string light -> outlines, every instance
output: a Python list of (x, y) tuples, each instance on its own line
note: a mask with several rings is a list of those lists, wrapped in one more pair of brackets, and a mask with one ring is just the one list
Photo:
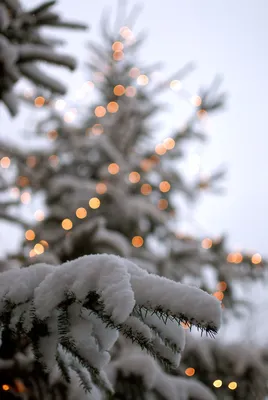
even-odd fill
[(96, 184), (96, 192), (99, 194), (104, 194), (107, 190), (107, 185), (104, 183), (100, 182)]
[(101, 135), (103, 133), (104, 129), (102, 125), (103, 124), (94, 124), (92, 128), (91, 129), (92, 134), (96, 136)]
[(194, 106), (199, 107), (201, 105), (202, 101), (201, 97), (197, 95), (193, 95), (195, 96), (192, 96), (191, 101)]
[(213, 243), (211, 239), (210, 238), (206, 238), (202, 240), (201, 245), (204, 249), (208, 249), (211, 248)]
[(113, 54), (113, 59), (116, 61), (120, 61), (124, 58), (124, 54), (123, 51), (115, 51)]
[(112, 46), (112, 50), (115, 52), (118, 51), (122, 51), (124, 47), (123, 43), (119, 41), (115, 41), (117, 42), (114, 42)]
[(129, 72), (129, 75), (130, 77), (135, 79), (136, 78), (140, 75), (140, 71), (139, 68), (135, 67), (132, 67)]
[(216, 380), (213, 382), (213, 386), (216, 388), (220, 388), (222, 385), (222, 381), (220, 380)]
[(110, 163), (112, 164), (109, 164), (108, 168), (108, 172), (113, 175), (117, 174), (120, 170), (120, 169), (119, 165), (115, 163)]
[(194, 375), (195, 373), (195, 369), (190, 367), (191, 368), (187, 368), (185, 371), (185, 374), (190, 377)]
[(94, 197), (90, 199), (89, 202), (89, 206), (90, 208), (95, 209), (99, 208), (101, 203), (99, 199), (96, 197)]
[(8, 391), (10, 388), (10, 386), (6, 384), (4, 384), (3, 383), (2, 388), (4, 391)]
[(50, 247), (49, 246), (48, 242), (45, 240), (41, 240), (40, 243), (41, 244), (46, 248)]
[(132, 183), (138, 183), (140, 180), (140, 174), (138, 172), (134, 171), (130, 173), (129, 176), (129, 181)]
[(142, 246), (144, 242), (143, 238), (140, 236), (134, 236), (132, 239), (132, 245), (136, 248), (138, 248)]
[(66, 102), (62, 99), (58, 99), (57, 101), (56, 99), (55, 105), (56, 106), (54, 106), (56, 110), (61, 111), (65, 108), (66, 104)]
[(20, 197), (22, 203), (24, 204), (28, 204), (31, 200), (31, 194), (28, 192), (23, 192)]
[(144, 195), (149, 195), (152, 191), (152, 186), (149, 184), (143, 184), (141, 187), (141, 193)]
[(137, 84), (141, 86), (144, 86), (148, 84), (149, 83), (149, 79), (147, 75), (143, 74), (142, 74), (138, 76), (137, 80)]
[(108, 103), (107, 108), (108, 112), (112, 113), (116, 113), (118, 111), (119, 107), (118, 103), (114, 101), (112, 101)]
[(130, 28), (126, 26), (124, 26), (120, 28), (119, 32), (121, 36), (125, 39), (129, 39), (133, 38), (133, 34)]
[(47, 133), (48, 139), (52, 141), (57, 139), (58, 135), (58, 132), (56, 130), (52, 130)]
[(166, 138), (163, 143), (163, 147), (164, 146), (166, 150), (170, 150), (174, 148), (175, 146), (175, 140), (172, 138)]
[(183, 328), (184, 329), (186, 330), (190, 328), (190, 324), (187, 322), (180, 322), (180, 324)]
[(76, 210), (76, 214), (77, 218), (82, 219), (86, 217), (87, 216), (87, 212), (85, 208), (81, 207)]
[(6, 157), (2, 157), (0, 161), (0, 163), (1, 167), (5, 169), (9, 168), (11, 161), (9, 157), (5, 156)]
[(181, 82), (178, 80), (172, 80), (170, 83), (170, 87), (173, 91), (177, 91), (181, 89)]
[(224, 292), (227, 288), (227, 283), (224, 281), (222, 281), (218, 283), (217, 286), (217, 290)]
[(32, 230), (27, 230), (25, 233), (25, 238), (29, 241), (31, 241), (35, 239), (35, 235), (36, 236), (34, 231)]
[(35, 98), (34, 103), (36, 107), (41, 108), (45, 103), (45, 98), (41, 96), (39, 96)]
[(200, 120), (206, 118), (208, 113), (207, 112), (207, 111), (202, 109), (197, 111), (197, 115)]
[(243, 257), (241, 253), (239, 252), (235, 252), (233, 253), (229, 253), (227, 257), (227, 261), (230, 263), (234, 263), (238, 264), (242, 262), (243, 261)]
[(159, 188), (161, 192), (165, 193), (169, 191), (171, 187), (170, 183), (167, 181), (163, 181), (159, 184)]
[(41, 221), (44, 220), (44, 212), (41, 210), (36, 210), (34, 214), (34, 216), (37, 221)]
[(73, 225), (72, 221), (69, 219), (67, 218), (63, 220), (61, 224), (63, 229), (65, 230), (69, 230), (72, 229)]
[(164, 155), (165, 154), (167, 150), (165, 146), (163, 144), (159, 144), (155, 146), (155, 150), (156, 154), (160, 155)]
[(228, 385), (228, 388), (231, 390), (235, 390), (237, 387), (238, 386), (236, 382), (232, 381), (234, 382), (230, 382)]
[(34, 250), (37, 255), (39, 255), (43, 253), (45, 249), (44, 250), (44, 246), (40, 243), (38, 243), (34, 246)]
[(115, 86), (113, 91), (116, 96), (121, 96), (125, 93), (125, 89), (124, 86), (119, 84), (120, 85), (117, 85)]
[(166, 210), (168, 207), (168, 200), (164, 199), (160, 199), (158, 202), (158, 208), (161, 210)]
[(136, 94), (136, 88), (132, 86), (128, 86), (126, 89), (125, 94), (127, 97), (134, 97)]
[(255, 253), (252, 257), (251, 259), (252, 263), (256, 265), (257, 264), (261, 263), (262, 259), (261, 255), (259, 253)]
[(70, 110), (65, 113), (63, 118), (66, 123), (71, 123), (75, 120), (76, 116), (76, 109), (71, 109), (73, 110)]
[(218, 292), (213, 293), (213, 296), (219, 300), (220, 301), (222, 301), (224, 297), (224, 293), (220, 291), (216, 291)]
[(105, 116), (106, 112), (106, 111), (105, 107), (101, 106), (97, 106), (94, 111), (95, 115), (100, 118)]
[(34, 249), (31, 249), (29, 253), (29, 257), (31, 257), (31, 258), (36, 256), (36, 254)]

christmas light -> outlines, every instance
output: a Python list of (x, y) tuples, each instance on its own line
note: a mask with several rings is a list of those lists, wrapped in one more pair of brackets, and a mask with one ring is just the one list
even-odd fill
[(132, 183), (138, 183), (140, 180), (140, 174), (137, 172), (134, 171), (130, 173), (129, 176), (129, 181)]
[(238, 386), (236, 382), (232, 381), (234, 382), (230, 382), (228, 385), (228, 388), (231, 390), (235, 390), (237, 387)]
[(213, 382), (213, 386), (216, 388), (220, 388), (222, 385), (222, 381), (220, 380), (216, 380)]
[(28, 204), (31, 200), (31, 194), (28, 192), (23, 192), (20, 197), (22, 203), (24, 204)]
[(1, 167), (5, 169), (9, 168), (11, 161), (9, 157), (5, 156), (6, 157), (2, 157), (0, 161), (0, 163)]
[(3, 383), (2, 388), (4, 391), (8, 391), (10, 388), (10, 386), (6, 384), (4, 384)]
[(108, 172), (113, 175), (117, 174), (120, 170), (120, 169), (119, 165), (115, 163), (111, 163), (108, 167)]
[(63, 220), (61, 224), (63, 229), (65, 230), (69, 230), (72, 229), (73, 225), (72, 221), (69, 219), (67, 218)]
[(120, 61), (124, 58), (124, 54), (123, 51), (115, 51), (113, 54), (113, 59), (116, 61)]
[(165, 199), (160, 199), (158, 202), (158, 207), (160, 210), (164, 210), (168, 208), (168, 201)]
[(147, 76), (143, 74), (142, 74), (138, 76), (137, 80), (137, 84), (141, 86), (144, 86), (148, 84), (149, 83), (149, 79), (148, 76)]
[(87, 216), (87, 212), (85, 208), (81, 207), (76, 210), (76, 214), (77, 218), (82, 219), (86, 217)]
[(201, 97), (197, 95), (193, 95), (195, 96), (192, 96), (191, 101), (194, 106), (199, 107), (201, 105), (202, 101)]
[(92, 134), (96, 136), (101, 135), (103, 133), (104, 129), (102, 125), (103, 124), (94, 124), (92, 128), (91, 129)]
[(195, 369), (190, 367), (191, 368), (187, 368), (185, 371), (185, 374), (190, 377), (194, 375), (195, 373)]
[(107, 185), (105, 183), (99, 182), (101, 183), (97, 183), (96, 186), (96, 192), (99, 194), (104, 194), (107, 190)]
[(152, 192), (152, 188), (150, 184), (143, 184), (141, 187), (141, 193), (144, 195), (148, 195)]
[(36, 256), (36, 253), (34, 249), (31, 249), (29, 253), (29, 257), (31, 257), (31, 258)]
[(106, 112), (106, 111), (105, 107), (101, 106), (97, 106), (95, 109), (94, 114), (95, 112), (96, 117), (99, 117), (100, 118), (105, 116)]
[(170, 83), (170, 87), (173, 91), (177, 91), (181, 89), (181, 82), (178, 80), (172, 80)]
[(164, 155), (166, 152), (167, 151), (165, 146), (163, 144), (159, 144), (155, 146), (155, 150), (156, 154), (160, 155)]
[(132, 67), (129, 72), (129, 76), (134, 79), (138, 77), (140, 75), (140, 71), (139, 68), (135, 67)]
[(261, 263), (262, 259), (261, 255), (258, 253), (257, 253), (253, 255), (251, 259), (252, 263), (256, 265), (257, 264)]
[(115, 86), (113, 91), (116, 96), (121, 96), (125, 93), (125, 89), (123, 85), (117, 85)]
[(218, 283), (217, 286), (217, 290), (224, 292), (227, 288), (227, 283), (223, 281), (222, 281)]
[(165, 193), (169, 191), (171, 187), (170, 183), (167, 181), (163, 181), (159, 184), (159, 188), (161, 192)]
[(65, 113), (63, 118), (66, 123), (71, 123), (75, 120), (76, 116), (76, 109), (71, 109), (73, 110), (70, 110)]
[(128, 38), (128, 40), (132, 38), (133, 38), (133, 34), (129, 27), (125, 26), (124, 26), (122, 27), (121, 27), (119, 31), (121, 36), (125, 39), (127, 40)]
[(128, 86), (126, 89), (125, 94), (127, 97), (134, 97), (136, 94), (136, 88), (132, 86)]
[(36, 164), (37, 161), (35, 156), (28, 156), (26, 160), (27, 166), (31, 168), (33, 168)]
[(220, 291), (216, 291), (218, 292), (213, 293), (214, 298), (215, 297), (220, 301), (222, 301), (224, 297), (224, 293)]
[(201, 245), (204, 249), (208, 249), (211, 248), (213, 243), (211, 239), (209, 238), (205, 238), (204, 240), (203, 238)]
[(43, 253), (44, 251), (44, 247), (41, 243), (37, 243), (34, 247), (34, 249), (35, 253), (39, 255)]
[(132, 245), (137, 248), (141, 247), (143, 245), (144, 241), (142, 237), (140, 236), (134, 236), (132, 239)]
[(44, 220), (44, 212), (41, 210), (36, 210), (34, 214), (34, 216), (37, 221), (41, 221)]
[(55, 105), (56, 106), (54, 106), (56, 110), (61, 111), (65, 108), (66, 104), (66, 102), (62, 99), (58, 99), (57, 101), (56, 99)]
[(163, 147), (164, 146), (166, 150), (170, 150), (174, 148), (175, 146), (175, 140), (172, 138), (166, 138), (163, 143)]
[(112, 46), (112, 50), (115, 52), (116, 51), (122, 51), (124, 47), (123, 43), (119, 41), (115, 41), (117, 42), (114, 42)]
[(56, 130), (52, 130), (47, 133), (48, 139), (52, 140), (56, 140), (58, 136), (58, 132)]
[(89, 202), (89, 207), (93, 209), (96, 209), (100, 207), (100, 203), (101, 203), (99, 199), (96, 197), (94, 197), (90, 199)]
[(46, 248), (50, 247), (49, 246), (48, 242), (45, 240), (41, 240), (40, 243), (41, 244)]
[(31, 241), (35, 239), (35, 235), (36, 236), (34, 231), (32, 230), (27, 230), (25, 233), (25, 238), (29, 241)]
[(39, 96), (35, 98), (34, 102), (35, 106), (39, 108), (43, 106), (45, 103), (45, 98), (41, 96)]
[(108, 112), (112, 113), (116, 113), (118, 111), (119, 107), (118, 103), (114, 101), (112, 101), (108, 103), (107, 108)]

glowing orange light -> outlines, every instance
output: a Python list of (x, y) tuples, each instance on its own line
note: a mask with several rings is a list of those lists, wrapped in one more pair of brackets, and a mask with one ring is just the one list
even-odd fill
[(92, 128), (91, 129), (92, 134), (96, 136), (100, 135), (102, 134), (104, 130), (102, 124), (94, 124)]
[(217, 290), (220, 291), (224, 292), (227, 288), (227, 283), (223, 281), (222, 281), (218, 283), (217, 286)]
[(34, 214), (34, 216), (37, 221), (41, 221), (44, 220), (44, 212), (41, 210), (36, 210)]
[(49, 246), (48, 242), (45, 240), (41, 240), (40, 243), (41, 244), (46, 248), (50, 247)]
[(0, 163), (1, 167), (6, 169), (9, 168), (11, 161), (9, 157), (5, 156), (6, 157), (2, 157), (0, 161)]
[(130, 173), (129, 176), (129, 181), (132, 183), (138, 183), (140, 180), (140, 174), (137, 172), (134, 171)]
[(192, 104), (197, 107), (199, 107), (201, 105), (202, 101), (201, 97), (197, 95), (194, 95), (191, 100)]
[(120, 169), (119, 165), (115, 163), (111, 163), (108, 167), (108, 172), (113, 175), (114, 175), (118, 173)]
[(207, 111), (206, 111), (202, 109), (200, 110), (198, 110), (197, 115), (199, 119), (203, 119), (203, 118), (207, 117)]
[(140, 75), (140, 70), (136, 67), (132, 67), (129, 72), (129, 75), (130, 77), (135, 79), (136, 78)]
[(117, 41), (113, 43), (112, 48), (113, 51), (122, 51), (124, 47), (123, 43), (119, 41)]
[(161, 192), (165, 193), (169, 191), (171, 187), (170, 183), (167, 181), (163, 181), (159, 184), (159, 188)]
[(119, 30), (121, 36), (125, 39), (129, 39), (133, 37), (133, 34), (129, 27), (125, 26), (124, 26), (120, 28), (120, 32)]
[(218, 292), (213, 293), (214, 298), (215, 297), (220, 301), (222, 301), (224, 297), (224, 293), (220, 291), (216, 291)]
[(29, 257), (31, 257), (31, 258), (36, 256), (36, 253), (34, 249), (31, 249), (29, 253)]
[(34, 249), (35, 253), (39, 255), (43, 253), (44, 251), (44, 247), (41, 243), (37, 243), (34, 247)]
[(186, 322), (180, 322), (180, 324), (183, 328), (184, 329), (186, 330), (190, 328), (190, 324)]
[(128, 86), (126, 89), (125, 94), (127, 97), (134, 97), (136, 94), (136, 88), (132, 86)]
[(87, 212), (85, 208), (81, 207), (76, 210), (76, 214), (77, 218), (82, 219), (86, 217), (87, 216)]
[(141, 247), (143, 245), (144, 241), (142, 237), (140, 236), (134, 236), (132, 239), (132, 245), (137, 248)]
[(115, 86), (113, 91), (116, 96), (121, 96), (125, 93), (125, 89), (124, 86), (119, 84), (120, 85), (117, 85)]
[(2, 388), (4, 391), (8, 391), (10, 388), (10, 386), (6, 384), (4, 384), (3, 383)]
[(31, 194), (28, 192), (23, 192), (20, 197), (21, 198), (21, 202), (24, 204), (28, 204), (31, 200)]
[(124, 58), (124, 54), (123, 51), (115, 51), (113, 54), (113, 59), (116, 61), (120, 61)]
[(71, 123), (75, 120), (76, 116), (76, 109), (74, 109), (67, 111), (64, 115), (64, 121), (67, 123)]
[(114, 101), (112, 101), (108, 103), (107, 108), (108, 112), (112, 113), (116, 113), (118, 111), (119, 107), (118, 103)]
[(39, 96), (35, 98), (34, 102), (35, 106), (40, 108), (41, 107), (45, 104), (45, 98), (41, 96)]
[(201, 244), (204, 249), (208, 249), (211, 248), (213, 243), (211, 239), (210, 238), (206, 238), (204, 239), (203, 239)]
[(195, 369), (190, 367), (191, 368), (187, 368), (185, 371), (185, 374), (188, 376), (193, 376), (195, 373)]
[(177, 91), (181, 89), (181, 82), (178, 80), (172, 80), (170, 83), (170, 88), (175, 91)]
[(95, 209), (99, 208), (101, 203), (99, 199), (96, 197), (94, 197), (89, 200), (89, 204), (90, 208)]
[(164, 145), (163, 144), (159, 144), (155, 146), (155, 152), (159, 155), (164, 155), (166, 153), (166, 149)]
[(58, 132), (56, 130), (52, 130), (48, 132), (47, 135), (50, 140), (56, 140), (58, 136)]
[(34, 240), (35, 238), (35, 232), (32, 230), (27, 230), (25, 233), (25, 238), (30, 241)]
[(233, 253), (229, 253), (227, 257), (227, 261), (231, 263), (235, 263), (238, 264), (242, 262), (243, 261), (243, 257), (241, 253), (237, 252)]
[(141, 187), (141, 193), (144, 195), (149, 195), (152, 191), (152, 186), (149, 184), (143, 184)]
[(160, 210), (164, 210), (168, 208), (168, 201), (165, 199), (160, 199), (158, 202), (158, 207)]
[(138, 76), (137, 80), (137, 84), (143, 86), (147, 85), (149, 83), (149, 79), (147, 75), (142, 74)]
[(230, 382), (228, 385), (228, 388), (231, 390), (235, 390), (237, 387), (238, 386), (236, 382), (232, 381), (234, 382)]
[(63, 220), (61, 224), (63, 229), (65, 230), (69, 230), (72, 229), (73, 225), (72, 221), (69, 219), (67, 218)]
[(252, 263), (256, 265), (257, 264), (261, 263), (262, 259), (261, 255), (258, 253), (257, 253), (253, 255), (251, 259)]
[(140, 166), (142, 170), (147, 172), (152, 168), (153, 164), (152, 160), (148, 159), (145, 159), (140, 162)]
[(216, 380), (213, 382), (213, 386), (217, 388), (220, 388), (222, 385), (222, 381), (220, 380)]
[(99, 194), (104, 194), (107, 190), (107, 185), (104, 183), (100, 182), (96, 184), (96, 192)]
[(105, 116), (106, 112), (106, 111), (105, 107), (101, 106), (97, 106), (95, 109), (94, 114), (95, 112), (96, 117), (99, 117), (100, 118)]
[(166, 138), (163, 143), (163, 147), (164, 146), (166, 150), (170, 150), (174, 148), (175, 146), (175, 140), (172, 138)]

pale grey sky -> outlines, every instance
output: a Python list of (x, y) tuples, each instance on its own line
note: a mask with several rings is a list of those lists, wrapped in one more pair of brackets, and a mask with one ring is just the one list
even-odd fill
[[(268, 30), (267, 26), (268, 12), (268, 0), (224, 0), (205, 0), (201, 2), (196, 0), (168, 0), (164, 2), (159, 0), (148, 0), (141, 2), (143, 10), (138, 22), (138, 28), (144, 28), (148, 31), (149, 37), (141, 52), (142, 59), (148, 62), (164, 61), (167, 75), (191, 60), (196, 61), (198, 68), (187, 80), (187, 89), (194, 94), (200, 83), (209, 83), (218, 72), (224, 76), (223, 88), (229, 93), (226, 111), (211, 121), (210, 140), (203, 155), (203, 165), (208, 168), (223, 164), (227, 166), (229, 170), (226, 186), (229, 190), (224, 197), (206, 196), (196, 211), (196, 217), (205, 232), (218, 234), (225, 231), (229, 234), (231, 247), (237, 246), (268, 255), (266, 243), (268, 220), (267, 206), (268, 202), (267, 174), (268, 160), (268, 140), (266, 130), (266, 122), (268, 83), (267, 76), (268, 67), (267, 46)], [(86, 58), (84, 44), (87, 39), (97, 39), (99, 18), (104, 6), (115, 6), (117, 1), (101, 0), (96, 1), (80, 0), (58, 0), (59, 8), (66, 17), (87, 22), (92, 26), (88, 33), (62, 34), (69, 42), (67, 50), (77, 55), (81, 66)], [(0, 135), (11, 135), (23, 127), (27, 113), (23, 112), (14, 122), (9, 119), (4, 109), (0, 106)], [(60, 69), (60, 76), (74, 88), (81, 84), (83, 75), (79, 73), (72, 75)], [(175, 124), (181, 116), (173, 113), (172, 120)], [(37, 3), (33, 0), (23, 1), (30, 6)], [(131, 0), (127, 3), (134, 5), (137, 1)]]

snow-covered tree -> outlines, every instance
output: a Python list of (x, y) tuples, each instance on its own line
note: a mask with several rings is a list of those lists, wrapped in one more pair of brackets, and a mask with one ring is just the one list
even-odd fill
[[(102, 25), (103, 45), (91, 43), (90, 66), (94, 81), (86, 84), (97, 88), (96, 102), (83, 113), (76, 127), (66, 118), (52, 110), (47, 120), (39, 124), (36, 131), (44, 133), (51, 143), (47, 150), (23, 149), (3, 144), (1, 156), (10, 158), (16, 165), (14, 174), (10, 174), (8, 186), (33, 197), (42, 193), (45, 198), (45, 211), (41, 222), (25, 227), (25, 242), (18, 257), (9, 257), (10, 266), (13, 259), (31, 267), (21, 269), (13, 268), (2, 273), (0, 283), (4, 339), (15, 338), (10, 346), (2, 344), (2, 349), (11, 348), (5, 362), (14, 362), (18, 357), (14, 353), (14, 346), (22, 332), (27, 344), (19, 354), (29, 352), (35, 355), (37, 376), (45, 394), (65, 396), (69, 399), (82, 398), (84, 391), (79, 394), (79, 379), (92, 398), (107, 399), (112, 384), (115, 399), (213, 399), (212, 389), (220, 399), (228, 394), (232, 400), (244, 392), (262, 396), (265, 385), (257, 383), (247, 373), (247, 365), (267, 374), (264, 358), (261, 363), (246, 350), (239, 346), (229, 346), (188, 335), (188, 329), (192, 324), (213, 334), (219, 326), (219, 299), (225, 308), (239, 310), (240, 304), (233, 291), (232, 280), (258, 277), (264, 264), (259, 255), (228, 252), (224, 238), (218, 239), (187, 237), (177, 232), (175, 221), (180, 211), (174, 195), (179, 195), (190, 201), (197, 199), (199, 191), (206, 189), (217, 190), (221, 172), (212, 174), (210, 179), (188, 182), (176, 166), (184, 158), (183, 145), (185, 141), (204, 140), (201, 120), (222, 106), (223, 96), (217, 94), (217, 81), (207, 90), (201, 90), (196, 97), (192, 114), (184, 127), (157, 142), (152, 120), (155, 114), (162, 109), (159, 99), (165, 89), (179, 84), (191, 67), (187, 65), (165, 81), (154, 85), (147, 85), (155, 68), (139, 64), (136, 52), (141, 41), (133, 33), (129, 19), (110, 32), (108, 20), (104, 18)], [(14, 216), (13, 205), (5, 201), (5, 209), (0, 217), (27, 225), (27, 221)], [(230, 363), (228, 354), (236, 355), (240, 369)], [(214, 273), (214, 283), (207, 280), (206, 273), (208, 268)], [(196, 285), (214, 295), (209, 295), (194, 287), (185, 284)], [(237, 387), (227, 388), (226, 383), (236, 382)], [(251, 390), (243, 386), (250, 378)], [(48, 99), (48, 105), (57, 105), (57, 101)], [(184, 335), (188, 338), (184, 352)], [(223, 379), (221, 388), (215, 381)], [(22, 281), (26, 286), (19, 290)]]
[(76, 65), (75, 59), (68, 55), (56, 52), (55, 47), (62, 42), (54, 37), (46, 37), (39, 29), (43, 27), (57, 27), (76, 29), (86, 29), (85, 25), (66, 21), (61, 19), (57, 12), (50, 10), (56, 1), (46, 1), (38, 6), (28, 10), (24, 10), (19, 0), (0, 0), (0, 72), (1, 76), (0, 85), (0, 99), (5, 105), (13, 116), (17, 113), (17, 97), (13, 89), (16, 82), (23, 76), (35, 84), (55, 93), (64, 94), (66, 90), (65, 86), (56, 79), (49, 76), (39, 67), (39, 61), (62, 66), (73, 70)]

